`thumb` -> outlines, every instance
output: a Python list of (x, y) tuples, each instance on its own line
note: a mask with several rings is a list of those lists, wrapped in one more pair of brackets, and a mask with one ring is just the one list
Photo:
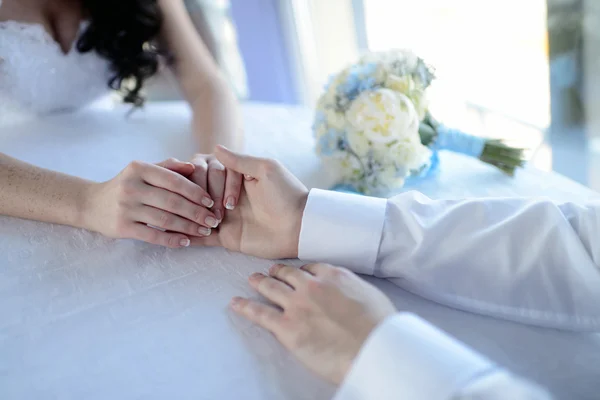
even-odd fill
[(195, 171), (195, 166), (191, 163), (187, 162), (183, 162), (175, 158), (170, 158), (162, 162), (155, 164), (158, 166), (168, 169), (181, 175), (187, 177), (191, 175)]
[(215, 157), (227, 168), (244, 175), (249, 175), (256, 178), (259, 177), (264, 160), (259, 158), (234, 152), (223, 146), (217, 146), (215, 150)]

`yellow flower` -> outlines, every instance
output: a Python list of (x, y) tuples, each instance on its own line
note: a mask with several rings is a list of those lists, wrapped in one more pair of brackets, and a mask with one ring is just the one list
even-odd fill
[(405, 179), (409, 174), (408, 171), (400, 171), (393, 165), (391, 164), (387, 166), (378, 172), (377, 179), (380, 184), (390, 189), (402, 187), (404, 185)]
[(413, 80), (410, 76), (399, 77), (396, 75), (389, 75), (385, 83), (385, 87), (401, 93), (405, 95), (410, 97), (410, 95), (415, 89), (415, 84)]
[(358, 132), (362, 132), (369, 141), (376, 143), (389, 143), (404, 137), (413, 135), (418, 132), (419, 119), (413, 104), (409, 98), (402, 94), (389, 89), (378, 89), (374, 91), (364, 92), (355, 99), (346, 113), (347, 120), (353, 129)]
[(385, 149), (376, 149), (375, 157), (385, 164), (389, 164), (403, 167), (406, 171), (406, 176), (412, 171), (420, 169), (430, 161), (431, 155), (430, 149), (420, 143), (420, 138), (417, 134), (411, 137), (404, 138), (389, 146)]
[(345, 114), (337, 112), (332, 109), (325, 110), (325, 113), (327, 122), (330, 127), (339, 131), (345, 131), (347, 128), (347, 123)]
[(412, 78), (412, 76), (406, 76), (400, 77), (396, 75), (389, 75), (384, 86), (395, 91), (403, 94), (411, 100), (419, 116), (419, 121), (423, 121), (428, 107), (428, 103), (425, 92), (422, 87), (422, 84)]
[(375, 70), (373, 76), (373, 77), (378, 85), (381, 85), (386, 86), (385, 84), (388, 78), (389, 74), (389, 73), (385, 65), (381, 64), (379, 64)]
[(352, 131), (348, 132), (347, 136), (350, 147), (356, 154), (362, 157), (367, 155), (369, 151), (372, 147), (371, 143), (366, 137), (363, 132), (356, 131)]
[(320, 138), (328, 132), (328, 129), (327, 124), (321, 124), (316, 128), (315, 133), (315, 135), (317, 139)]

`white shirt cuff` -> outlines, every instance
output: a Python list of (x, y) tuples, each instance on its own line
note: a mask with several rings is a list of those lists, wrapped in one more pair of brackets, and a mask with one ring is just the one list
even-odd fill
[(374, 330), (365, 343), (346, 378), (333, 400), (389, 400), (401, 398), (410, 399), (451, 399), (472, 380), (495, 369), (492, 363), (415, 315), (403, 313), (390, 317)]
[(312, 261), (328, 263), (348, 268), (359, 274), (373, 275), (381, 239), (388, 200), (343, 193), (313, 189), (309, 195), (303, 217), (299, 243), (299, 258), (306, 261)]

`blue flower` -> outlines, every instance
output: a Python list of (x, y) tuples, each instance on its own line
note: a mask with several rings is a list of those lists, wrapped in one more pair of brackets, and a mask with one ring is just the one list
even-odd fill
[(332, 84), (333, 84), (336, 78), (336, 75), (330, 75), (327, 82), (324, 86), (324, 91), (327, 92)]
[(338, 87), (338, 93), (347, 98), (349, 101), (353, 101), (362, 92), (374, 89), (377, 85), (374, 77), (373, 76), (377, 68), (377, 64), (371, 63), (372, 64), (360, 65), (356, 65), (350, 68), (349, 74), (345, 82)]
[(318, 149), (321, 154), (325, 156), (330, 156), (337, 152), (342, 151), (344, 146), (345, 141), (343, 135), (339, 132), (334, 129), (330, 129), (328, 132), (319, 138), (318, 143)]
[(316, 132), (320, 125), (328, 123), (327, 122), (327, 117), (325, 113), (321, 111), (317, 111), (315, 115), (315, 119), (314, 122), (312, 126), (313, 132), (317, 133)]

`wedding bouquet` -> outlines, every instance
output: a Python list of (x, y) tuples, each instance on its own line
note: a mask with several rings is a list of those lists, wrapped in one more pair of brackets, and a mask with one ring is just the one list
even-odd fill
[(472, 156), (497, 167), (509, 175), (524, 164), (523, 150), (509, 147), (501, 141), (482, 138), (449, 128), (437, 122), (428, 111), (427, 91), (435, 77), (433, 69), (411, 51), (398, 50), (384, 53), (372, 53), (365, 56), (356, 64), (349, 67), (332, 77), (318, 103), (313, 129), (317, 142), (316, 151), (328, 168), (334, 170), (339, 183), (364, 194), (380, 194), (403, 186), (408, 177), (425, 175), (437, 162), (437, 150), (448, 150)]

